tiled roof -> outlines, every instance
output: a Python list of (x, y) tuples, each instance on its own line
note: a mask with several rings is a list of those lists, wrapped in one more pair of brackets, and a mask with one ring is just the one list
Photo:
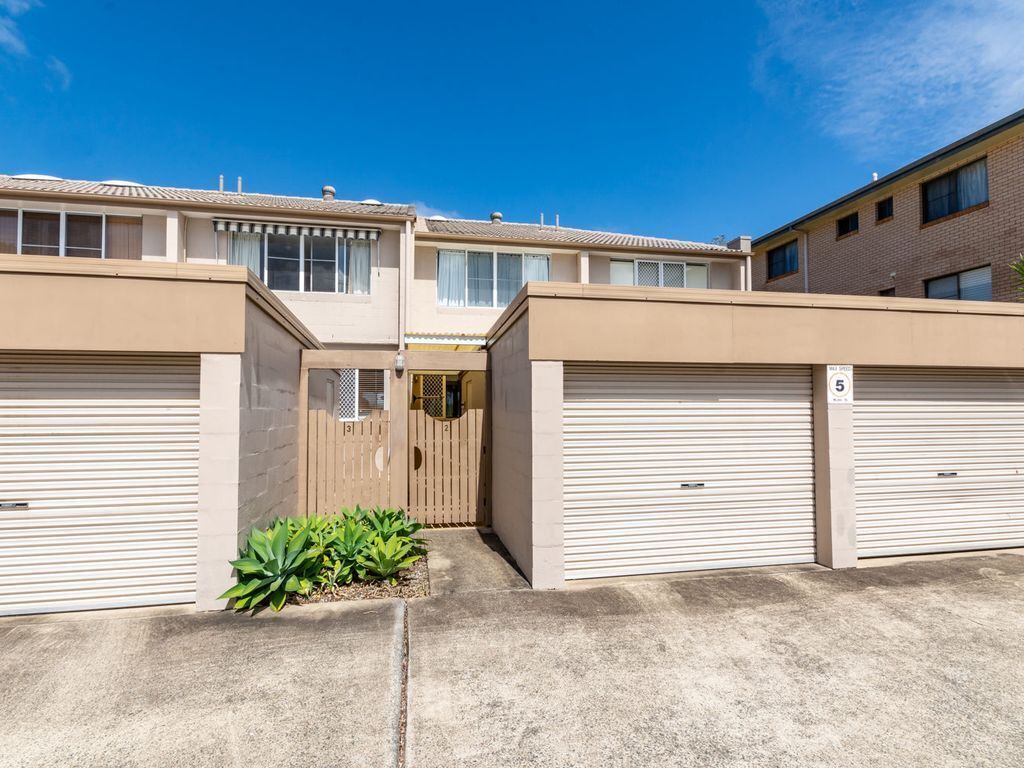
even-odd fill
[(124, 185), (90, 181), (23, 179), (0, 174), (0, 191), (86, 195), (139, 201), (144, 200), (261, 208), (269, 208), (326, 214), (346, 214), (409, 217), (415, 216), (415, 206), (402, 204), (374, 204), (341, 200), (325, 201), (320, 198), (295, 197), (253, 193), (240, 193), (144, 185)]
[(510, 222), (494, 223), (487, 221), (455, 219), (426, 219), (426, 225), (429, 232), (440, 234), (515, 241), (531, 241), (579, 245), (682, 251), (721, 252), (728, 254), (737, 254), (741, 252), (722, 245), (662, 238), (533, 224), (514, 223)]

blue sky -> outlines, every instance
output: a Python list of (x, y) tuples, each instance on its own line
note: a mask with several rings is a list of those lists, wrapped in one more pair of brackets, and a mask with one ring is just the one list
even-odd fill
[(480, 219), (500, 209), (508, 220), (530, 221), (559, 212), (564, 225), (704, 240), (743, 233), (758, 235), (871, 179), (1024, 105), (1024, 72), (1019, 52), (1024, 33), (1024, 4), (1016, 0), (849, 0), (688, 3), (561, 2), (473, 3), (164, 3), (0, 0), (0, 173), (39, 172), (70, 178), (125, 178), (149, 183), (214, 189), (218, 173), (245, 177), (245, 190), (315, 196), (324, 182), (337, 186), (339, 197), (417, 203), (427, 211)]

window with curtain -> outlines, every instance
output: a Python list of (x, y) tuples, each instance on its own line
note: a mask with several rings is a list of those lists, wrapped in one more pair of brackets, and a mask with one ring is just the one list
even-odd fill
[(952, 299), (982, 301), (992, 301), (991, 266), (986, 266), (925, 281), (926, 298), (941, 299)]
[(60, 255), (60, 226), (61, 214), (29, 211), (24, 211), (22, 215), (22, 234), (21, 253), (29, 255)]
[(497, 255), (497, 280), (496, 284), (497, 306), (502, 307), (507, 306), (523, 286), (523, 255), (515, 253), (499, 253)]
[(9, 254), (17, 254), (18, 210), (0, 210), (0, 253)]
[(468, 306), (477, 307), (489, 307), (493, 305), (494, 299), (494, 289), (493, 254), (489, 252), (476, 252), (470, 251), (467, 255), (467, 300)]
[(300, 291), (300, 263), (301, 243), (299, 235), (268, 234), (266, 246), (267, 250), (267, 284), (270, 289), (277, 290)]
[(922, 184), (922, 200), (923, 222), (928, 223), (979, 205), (988, 201), (988, 188), (987, 159), (983, 158), (970, 164)]
[(798, 240), (793, 240), (785, 244), (769, 250), (766, 255), (767, 263), (767, 278), (772, 279), (797, 272), (799, 268)]
[(256, 233), (247, 233), (238, 232), (229, 234), (228, 263), (247, 267), (251, 271), (259, 278), (263, 280), (263, 235)]
[(528, 254), (511, 252), (469, 251), (446, 249), (439, 249), (437, 259), (437, 301), (440, 306), (501, 307), (507, 306), (527, 281), (546, 281), (550, 279), (550, 254)]
[(135, 260), (142, 260), (142, 245), (143, 221), (141, 217), (133, 216), (122, 216), (106, 215), (106, 224), (105, 253), (106, 258)]
[(453, 250), (439, 249), (437, 267), (437, 296), (438, 304), (442, 306), (455, 307), (465, 306), (467, 268), (466, 267), (466, 252)]
[(351, 294), (370, 294), (371, 254), (371, 244), (370, 240), (354, 239), (346, 240), (346, 277), (344, 292)]

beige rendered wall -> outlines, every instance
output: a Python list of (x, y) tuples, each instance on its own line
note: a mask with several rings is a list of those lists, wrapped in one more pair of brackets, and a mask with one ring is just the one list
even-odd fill
[(562, 466), (562, 410), (563, 396), (562, 363), (553, 361), (531, 362), (528, 356), (528, 319), (524, 316), (490, 351), (493, 503), (492, 526), (535, 589), (557, 588), (564, 584), (564, 554)]
[(491, 384), (492, 478), (492, 526), (526, 577), (532, 581), (533, 574), (531, 395), (531, 364), (528, 353), (529, 333), (527, 317), (522, 317), (489, 351), (489, 379)]
[[(808, 225), (807, 244), (810, 266), (801, 252), (800, 272), (771, 281), (766, 281), (765, 247), (758, 248), (753, 259), (753, 285), (755, 290), (803, 292), (805, 271), (811, 293), (877, 295), (882, 289), (895, 288), (897, 297), (924, 297), (924, 280), (979, 266), (991, 265), (994, 301), (1016, 301), (1018, 297), (1009, 264), (1024, 248), (1024, 136), (1014, 136), (988, 148), (976, 149), (946, 164), (930, 170), (927, 175), (904, 182), (856, 202)], [(989, 202), (986, 207), (922, 226), (920, 183), (984, 156), (988, 158)], [(860, 230), (837, 241), (835, 219), (857, 210)], [(875, 202), (891, 195), (894, 199), (894, 215), (890, 220), (875, 223)], [(770, 245), (777, 245), (798, 237), (796, 232), (790, 237), (780, 237)]]
[[(826, 364), (838, 361), (853, 365), (984, 367), (1023, 367), (1024, 359), (1024, 305), (868, 297), (784, 295), (761, 292), (706, 291), (564, 284), (532, 284), (527, 298), (530, 318), (530, 355), (533, 360), (702, 363)], [(656, 333), (652, 329), (685, 328), (687, 333)], [(511, 318), (524, 309), (521, 303), (509, 309)], [(497, 325), (491, 339), (500, 338), (502, 324)]]

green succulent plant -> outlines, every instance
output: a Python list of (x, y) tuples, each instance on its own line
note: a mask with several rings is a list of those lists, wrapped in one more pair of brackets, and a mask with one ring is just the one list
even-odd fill
[(239, 610), (253, 609), (267, 602), (273, 612), (278, 612), (283, 608), (289, 594), (307, 595), (311, 589), (322, 551), (317, 545), (307, 546), (310, 532), (302, 528), (295, 536), (290, 536), (290, 526), (287, 520), (277, 520), (266, 530), (254, 529), (250, 532), (245, 549), (240, 552), (241, 558), (230, 562), (238, 574), (239, 582), (221, 595), (219, 599), (234, 599), (234, 607)]
[(410, 566), (423, 556), (414, 550), (414, 545), (411, 540), (400, 536), (393, 536), (387, 539), (382, 539), (379, 535), (374, 537), (366, 552), (364, 563), (367, 573), (381, 579), (385, 579), (393, 585), (397, 582), (396, 574)]

